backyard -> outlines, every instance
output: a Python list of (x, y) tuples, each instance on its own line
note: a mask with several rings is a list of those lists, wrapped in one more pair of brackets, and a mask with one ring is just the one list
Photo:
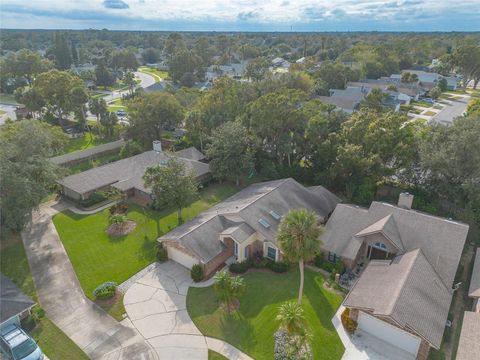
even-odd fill
[[(204, 288), (190, 288), (187, 297), (187, 307), (189, 314), (201, 332), (205, 335), (224, 340), (237, 347), (255, 359), (272, 359), (274, 348), (274, 334), (278, 327), (276, 317), (279, 306), (286, 301), (295, 300), (297, 295), (299, 280), (299, 274), (296, 268), (284, 274), (279, 274), (267, 272), (253, 272), (244, 276), (246, 284), (245, 292), (240, 298), (240, 309), (229, 316), (220, 309), (216, 295), (212, 287)], [(342, 296), (326, 289), (323, 285), (325, 281), (321, 275), (309, 270), (305, 270), (305, 287), (302, 303), (308, 323), (309, 329), (313, 337), (312, 345), (315, 359), (334, 360), (341, 359), (344, 348), (333, 326), (331, 320), (342, 301)]]
[[(26, 328), (31, 336), (35, 339), (45, 354), (52, 360), (76, 359), (81, 360), (87, 360), (88, 358), (77, 345), (70, 340), (65, 334), (46, 317), (42, 317), (33, 327), (31, 321)], [(11, 279), (22, 291), (38, 302), (38, 300), (28, 262), (20, 235), (16, 234), (7, 239), (3, 239), (1, 244), (0, 259), (0, 266), (1, 272)]]
[(93, 147), (112, 141), (111, 139), (107, 139), (100, 136), (96, 135), (91, 132), (86, 132), (84, 136), (76, 138), (69, 139), (64, 148), (64, 153), (68, 153), (81, 150), (87, 149)]
[[(156, 239), (161, 235), (169, 231), (178, 225), (176, 209), (171, 209), (158, 212), (131, 204), (128, 211), (127, 218), (136, 222), (136, 228), (127, 235), (116, 237), (109, 236), (106, 231), (109, 223), (109, 210), (107, 209), (92, 215), (79, 215), (67, 210), (54, 216), (53, 221), (71, 261), (86, 296), (93, 298), (92, 291), (100, 284), (107, 281), (114, 281), (120, 284), (151, 263), (156, 259)], [(201, 191), (199, 199), (183, 211), (185, 222), (222, 200), (239, 190), (232, 185), (222, 184), (224, 185), (213, 185)]]

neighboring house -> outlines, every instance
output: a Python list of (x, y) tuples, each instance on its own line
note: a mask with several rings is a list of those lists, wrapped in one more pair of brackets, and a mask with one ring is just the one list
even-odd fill
[[(458, 78), (451, 76), (444, 76), (438, 73), (430, 72), (419, 70), (403, 70), (402, 73), (407, 73), (416, 74), (418, 77), (418, 81), (420, 86), (428, 90), (436, 86), (441, 79), (444, 78), (447, 80), (447, 90), (456, 90), (458, 83)], [(391, 77), (392, 79), (401, 80), (401, 74), (393, 74)]]
[(355, 86), (349, 86), (345, 89), (330, 89), (330, 96), (319, 96), (315, 98), (319, 99), (323, 103), (334, 105), (338, 108), (350, 114), (359, 109), (360, 104), (363, 99), (367, 96), (371, 89)]
[(83, 161), (119, 151), (126, 142), (122, 139), (116, 141), (100, 145), (86, 149), (73, 152), (50, 158), (51, 162), (57, 165), (64, 166), (69, 166)]
[(279, 57), (272, 59), (272, 66), (276, 68), (282, 68), (287, 69), (289, 68), (291, 64), (286, 60), (280, 57)]
[(8, 325), (13, 324), (20, 326), (20, 320), (27, 316), (30, 312), (31, 308), (36, 304), (30, 297), (26, 295), (7, 277), (2, 273), (0, 273), (0, 329)]
[(411, 354), (413, 359), (427, 359), (429, 347), (440, 348), (453, 294), (452, 286), (469, 227), (461, 223), (412, 210), (413, 195), (402, 193), (399, 198), (398, 206), (380, 202), (373, 202), (368, 209), (353, 205), (339, 204), (328, 221), (323, 238), (323, 250), (330, 261), (343, 261), (349, 272), (363, 264), (363, 270), (344, 301), (344, 306), (350, 309), (350, 316), (358, 322), (358, 329), (368, 333)]
[(173, 87), (172, 83), (164, 80), (159, 81), (147, 87), (141, 89), (147, 93), (157, 92), (160, 91), (164, 91), (170, 88), (171, 87)]
[(202, 264), (206, 277), (210, 275), (229, 259), (233, 261), (242, 261), (246, 259), (265, 257), (275, 261), (281, 260), (282, 256), (277, 243), (277, 232), (280, 221), (291, 209), (304, 208), (314, 212), (318, 215), (320, 223), (324, 223), (337, 204), (340, 200), (333, 194), (321, 186), (306, 188), (291, 178), (254, 184), (241, 191), (201, 214), (195, 218), (171, 231), (158, 239), (167, 249), (169, 257), (189, 269), (195, 264)]
[(474, 298), (473, 311), (465, 311), (462, 326), (457, 353), (456, 360), (476, 360), (479, 358), (480, 350), (480, 248), (477, 248), (472, 276), (469, 289), (469, 297)]
[(210, 177), (209, 164), (185, 157), (191, 154), (198, 158), (198, 155), (194, 150), (182, 150), (180, 155), (177, 153), (169, 153), (162, 151), (160, 141), (154, 141), (154, 150), (149, 151), (127, 158), (120, 160), (73, 175), (67, 177), (58, 182), (63, 187), (63, 194), (72, 199), (78, 201), (88, 199), (90, 195), (97, 191), (106, 191), (114, 188), (119, 190), (129, 199), (144, 205), (150, 203), (152, 199), (151, 191), (144, 186), (143, 175), (148, 167), (159, 165), (164, 166), (171, 157), (175, 158), (182, 162), (188, 171), (193, 171), (196, 175), (197, 182), (206, 182)]
[(349, 86), (361, 87), (369, 89), (379, 89), (383, 91), (390, 91), (394, 86), (394, 91), (398, 92), (406, 103), (409, 103), (411, 99), (418, 100), (420, 96), (424, 95), (426, 91), (414, 83), (410, 84), (401, 83), (399, 79), (397, 80), (389, 78), (383, 77), (376, 80), (370, 79), (366, 79), (356, 82), (349, 82), (348, 85)]
[(306, 60), (306, 58), (304, 57), (302, 57), (295, 61), (296, 64), (301, 64), (301, 65), (305, 64)]
[(213, 82), (218, 78), (223, 76), (227, 76), (236, 79), (241, 79), (245, 75), (247, 66), (250, 61), (248, 60), (243, 60), (238, 63), (232, 63), (224, 65), (211, 65), (207, 68), (206, 72), (206, 76), (207, 82)]

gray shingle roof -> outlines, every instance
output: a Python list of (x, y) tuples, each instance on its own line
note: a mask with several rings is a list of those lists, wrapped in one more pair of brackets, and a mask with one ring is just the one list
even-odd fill
[[(142, 178), (147, 168), (152, 166), (165, 164), (170, 157), (176, 157), (174, 154), (163, 152), (158, 153), (152, 150), (124, 159), (79, 173), (65, 178), (58, 183), (76, 192), (81, 194), (114, 184), (118, 189), (125, 190), (134, 187), (144, 191), (149, 192), (144, 187)], [(209, 173), (209, 166), (207, 164), (193, 160), (177, 157), (182, 162), (185, 164), (187, 171), (194, 171), (198, 178)]]
[(7, 320), (31, 308), (35, 303), (31, 298), (26, 295), (7, 277), (2, 273), (0, 273), (0, 324)]
[(469, 296), (471, 297), (480, 298), (480, 248), (477, 248), (472, 275), (469, 290)]
[(122, 139), (116, 141), (100, 145), (90, 148), (69, 153), (51, 158), (49, 160), (55, 164), (60, 165), (74, 161), (79, 161), (90, 158), (94, 155), (101, 154), (107, 152), (113, 151), (122, 147), (126, 142)]
[(326, 226), (322, 239), (324, 249), (346, 258), (355, 259), (363, 239), (354, 235), (380, 220), (391, 214), (395, 223), (405, 252), (420, 248), (447, 287), (451, 287), (469, 228), (468, 225), (418, 212), (379, 202), (372, 202), (371, 207), (367, 209), (352, 205), (340, 204), (336, 207)]
[(441, 343), (450, 305), (452, 294), (452, 289), (446, 287), (432, 266), (419, 248), (396, 257), (391, 261), (371, 261), (357, 282), (344, 301), (344, 306), (370, 310), (374, 315), (390, 317), (403, 328), (411, 328), (435, 347), (439, 348)]
[[(279, 223), (269, 212), (273, 211), (282, 217), (290, 210), (296, 208), (306, 208), (317, 213), (320, 217), (325, 218), (330, 214), (340, 200), (330, 192), (321, 186), (307, 188), (290, 178), (253, 184), (196, 217), (190, 221), (162, 236), (159, 240), (176, 240), (188, 247), (198, 255), (203, 261), (207, 262), (223, 250), (219, 237), (220, 233), (231, 227), (236, 227), (243, 223), (247, 224), (253, 231), (261, 233), (268, 240), (276, 244), (276, 236)], [(259, 223), (260, 218), (268, 221), (269, 225), (268, 229)]]
[(458, 347), (456, 360), (476, 360), (479, 358), (480, 350), (480, 313), (466, 311), (464, 314), (463, 323)]
[(224, 230), (221, 234), (224, 235), (228, 235), (232, 237), (236, 242), (241, 243), (246, 240), (252, 235), (255, 233), (255, 230), (246, 223), (243, 222), (238, 225), (230, 227)]
[(188, 148), (177, 151), (175, 153), (176, 156), (192, 160), (200, 161), (206, 158), (204, 154), (194, 147), (193, 146)]

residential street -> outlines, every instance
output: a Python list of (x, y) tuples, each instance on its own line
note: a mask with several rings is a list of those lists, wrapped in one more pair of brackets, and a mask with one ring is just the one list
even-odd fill
[(91, 359), (118, 360), (158, 360), (155, 353), (134, 328), (121, 324), (108, 315), (84, 295), (72, 266), (51, 219), (54, 214), (68, 207), (65, 203), (49, 202), (41, 206), (39, 211), (35, 212), (31, 223), (22, 234), (24, 244), (40, 302), (50, 319), (86, 353)]
[(450, 103), (447, 105), (445, 105), (444, 109), (431, 119), (431, 122), (433, 123), (448, 124), (446, 125), (452, 124), (453, 120), (457, 117), (462, 115), (468, 105), (469, 97), (463, 97), (465, 98), (448, 101)]

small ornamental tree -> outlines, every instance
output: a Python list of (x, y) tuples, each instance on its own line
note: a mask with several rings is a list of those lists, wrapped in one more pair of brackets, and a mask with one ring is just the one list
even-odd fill
[(245, 288), (245, 284), (244, 279), (238, 276), (231, 276), (227, 271), (223, 270), (216, 273), (214, 280), (214, 288), (218, 295), (221, 302), (225, 304), (227, 308), (227, 312), (231, 313), (230, 312), (231, 306), (233, 301), (244, 292)]

